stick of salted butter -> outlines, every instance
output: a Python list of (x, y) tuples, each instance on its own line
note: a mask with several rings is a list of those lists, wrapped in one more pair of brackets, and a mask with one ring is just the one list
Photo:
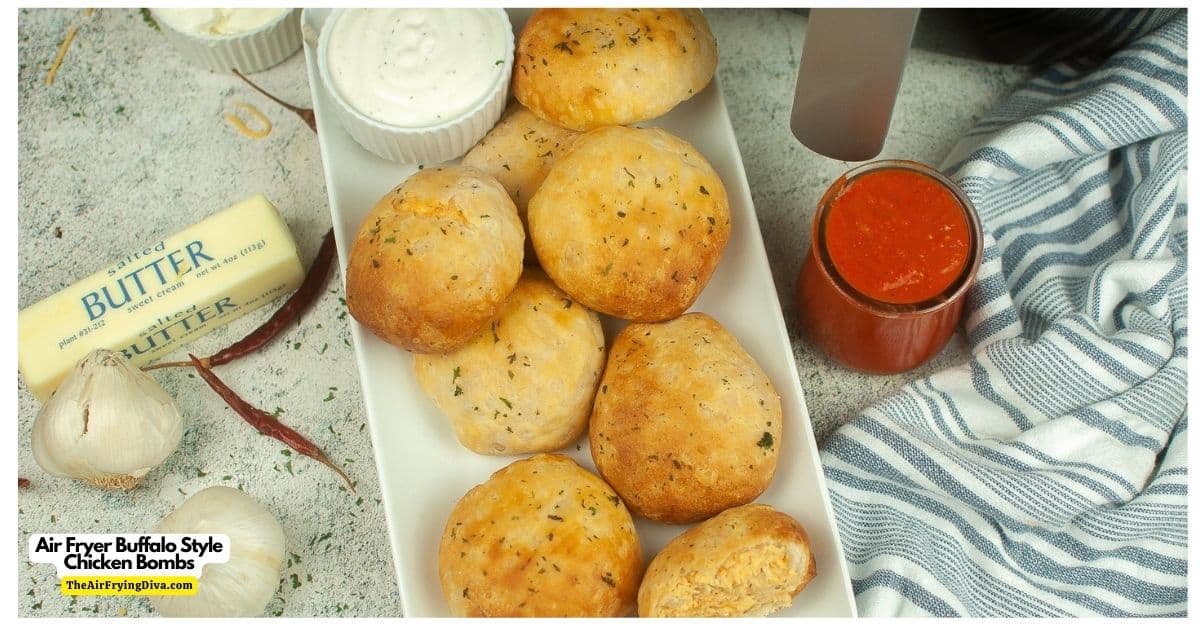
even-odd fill
[(141, 366), (190, 341), (297, 288), (305, 274), (293, 238), (274, 205), (262, 195), (255, 195), (155, 244), (133, 252), (99, 272), (21, 311), (18, 317), (19, 367), (31, 392), (41, 401), (48, 399), (63, 378), (82, 357), (98, 347), (122, 353), (134, 366)]

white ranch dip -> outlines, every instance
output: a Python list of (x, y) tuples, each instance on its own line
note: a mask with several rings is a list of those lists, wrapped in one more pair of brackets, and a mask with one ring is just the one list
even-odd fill
[(266, 8), (262, 9), (240, 8), (163, 8), (155, 10), (155, 17), (165, 22), (176, 31), (196, 36), (219, 37), (246, 33), (267, 25), (290, 9), (284, 8)]
[(326, 60), (329, 76), (342, 98), (353, 108), (370, 119), (397, 127), (426, 127), (452, 120), (466, 113), (492, 92), (498, 77), (504, 70), (506, 41), (512, 34), (494, 10), (478, 9), (351, 9), (341, 14), (328, 37)]

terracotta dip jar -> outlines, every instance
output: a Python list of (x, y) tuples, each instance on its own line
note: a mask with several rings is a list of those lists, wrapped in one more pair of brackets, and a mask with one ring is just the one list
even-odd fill
[(885, 160), (860, 165), (839, 177), (823, 195), (814, 216), (811, 248), (801, 268), (797, 288), (802, 334), (831, 358), (844, 366), (871, 373), (897, 373), (919, 366), (941, 350), (955, 330), (961, 316), (965, 295), (976, 275), (982, 255), (982, 227), (970, 201), (956, 184), (930, 167), (911, 161)]

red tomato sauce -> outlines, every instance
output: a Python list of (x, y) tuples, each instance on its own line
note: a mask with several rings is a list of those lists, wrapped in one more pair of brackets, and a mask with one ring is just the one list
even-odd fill
[(960, 276), (970, 249), (970, 236), (962, 206), (945, 186), (925, 175), (910, 170), (886, 169), (866, 173), (853, 179), (837, 197), (827, 212), (824, 227), (824, 240), (835, 269), (849, 285), (870, 298), (892, 304), (910, 304), (928, 300), (943, 292)]
[(863, 165), (836, 181), (824, 195), (813, 219), (813, 243), (801, 269), (796, 291), (803, 336), (829, 356), (844, 366), (871, 373), (897, 373), (916, 367), (940, 351), (955, 331), (963, 308), (965, 294), (979, 266), (982, 251), (981, 228), (968, 199), (951, 182), (926, 166), (910, 162), (890, 161)]

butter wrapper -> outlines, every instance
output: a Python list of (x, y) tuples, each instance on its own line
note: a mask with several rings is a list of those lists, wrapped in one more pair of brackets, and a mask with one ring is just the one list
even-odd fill
[(273, 204), (262, 195), (252, 196), (170, 237), (130, 252), (107, 267), (18, 313), (18, 366), (30, 391), (40, 400), (47, 400), (73, 366), (93, 349), (104, 348), (120, 353), (135, 366), (142, 366), (208, 332), (297, 289), (305, 274), (293, 237)]

